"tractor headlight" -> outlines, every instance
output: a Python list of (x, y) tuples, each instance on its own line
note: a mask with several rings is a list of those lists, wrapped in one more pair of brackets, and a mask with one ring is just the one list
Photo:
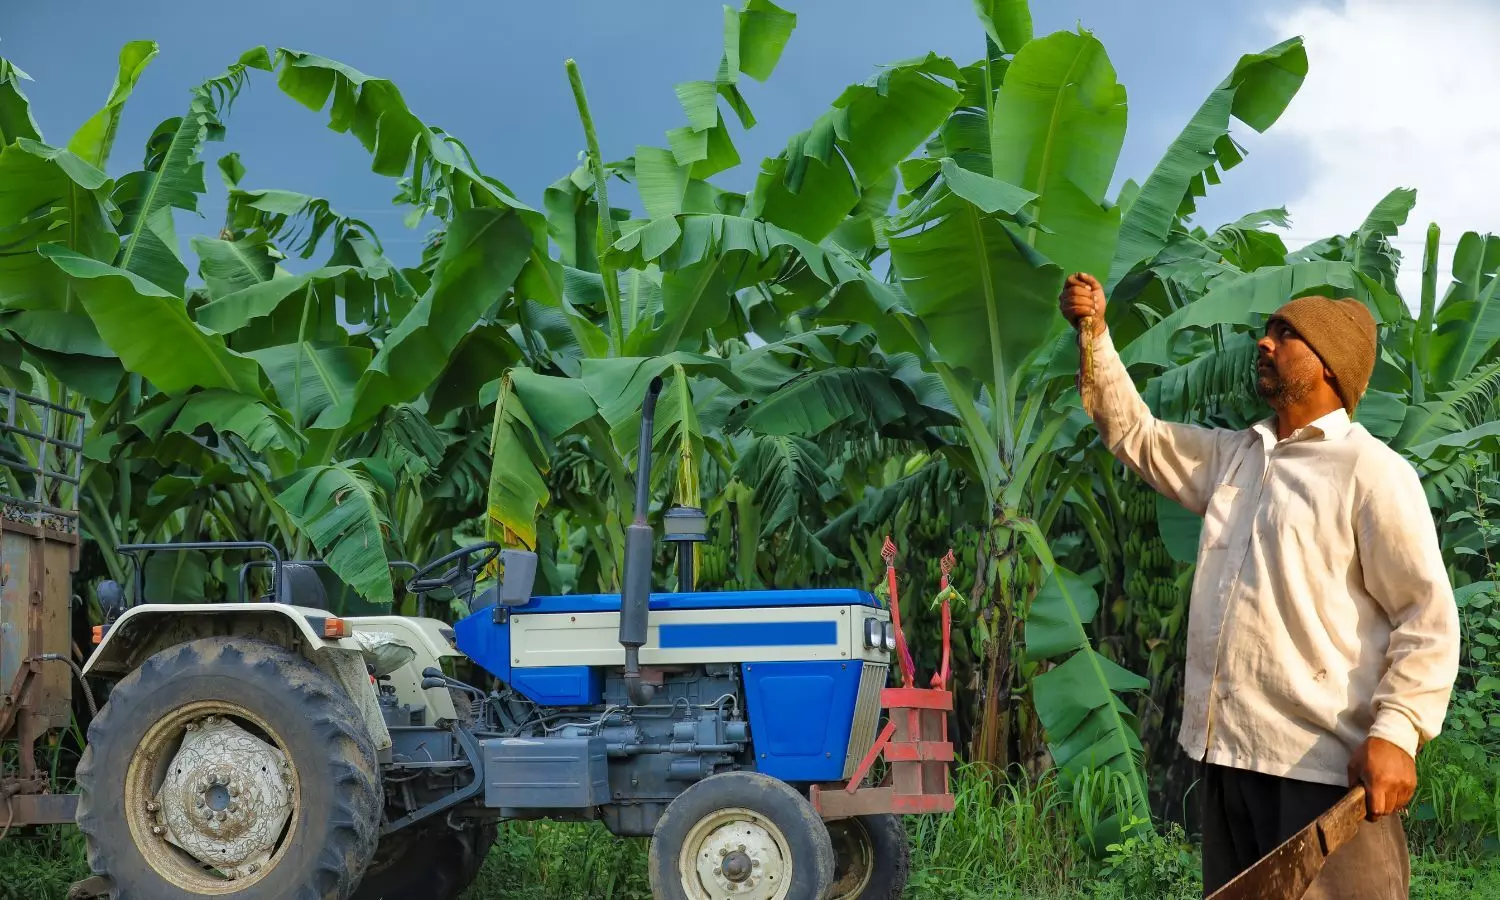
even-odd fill
[(864, 638), (866, 647), (874, 649), (880, 647), (884, 639), (884, 633), (882, 629), (882, 623), (877, 619), (868, 617), (865, 621), (865, 631)]
[(885, 622), (883, 629), (883, 641), (885, 649), (889, 651), (897, 650), (896, 629), (893, 622)]

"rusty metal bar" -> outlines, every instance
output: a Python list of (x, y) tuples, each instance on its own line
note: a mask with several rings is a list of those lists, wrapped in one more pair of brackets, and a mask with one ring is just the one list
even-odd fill
[(20, 506), (35, 510), (39, 512), (58, 516), (64, 518), (74, 519), (78, 518), (78, 511), (52, 506), (48, 504), (38, 504), (34, 501), (28, 499), (12, 497), (6, 494), (0, 493), (0, 501), (10, 502)]
[(69, 794), (21, 794), (8, 798), (10, 814), (13, 818), (12, 825), (18, 827), (40, 825), (71, 824), (76, 820), (77, 795)]
[[(77, 452), (81, 452), (83, 448), (82, 444), (42, 433), (35, 432), (20, 426), (16, 426), (7, 424), (6, 431), (51, 445), (65, 448)], [(44, 428), (49, 426), (44, 424)]]
[(78, 479), (66, 473), (54, 471), (46, 468), (33, 466), (21, 460), (16, 460), (12, 458), (0, 458), (0, 464), (12, 469), (64, 481), (75, 485), (79, 483)]

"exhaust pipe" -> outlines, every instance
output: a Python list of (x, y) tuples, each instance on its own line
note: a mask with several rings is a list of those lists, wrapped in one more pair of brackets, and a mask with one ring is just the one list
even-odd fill
[(627, 528), (622, 587), (619, 640), (625, 651), (625, 667), (624, 678), (631, 705), (641, 706), (649, 703), (656, 692), (653, 687), (642, 682), (639, 661), (639, 649), (647, 641), (654, 535), (647, 521), (651, 472), (651, 452), (654, 433), (654, 411), (663, 380), (657, 376), (650, 384), (643, 403), (639, 441), (635, 505), (633, 521)]

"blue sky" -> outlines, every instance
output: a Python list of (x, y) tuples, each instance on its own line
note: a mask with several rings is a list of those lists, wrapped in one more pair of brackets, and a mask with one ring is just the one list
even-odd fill
[[(539, 205), (543, 187), (572, 169), (583, 142), (564, 72), (564, 59), (576, 58), (584, 75), (606, 156), (623, 158), (638, 144), (665, 145), (665, 131), (685, 121), (671, 87), (679, 81), (713, 77), (721, 51), (722, 5), (706, 0), (553, 0), (543, 3), (448, 0), (425, 11), (417, 4), (372, 0), (267, 0), (229, 6), (160, 1), (53, 0), (0, 5), (0, 51), (36, 79), (26, 89), (47, 140), (59, 144), (106, 99), (120, 47), (127, 39), (155, 39), (162, 48), (128, 105), (110, 168), (115, 175), (139, 166), (144, 140), (159, 121), (185, 110), (190, 86), (221, 71), (244, 50), (261, 43), (318, 53), (395, 82), (417, 115), (463, 139), (485, 172), (503, 180), (526, 202)], [(1346, 55), (1363, 22), (1401, 34), (1399, 0), (1032, 0), (1038, 34), (1083, 25), (1102, 39), (1129, 94), (1129, 128), (1116, 179), (1145, 176), (1189, 116), (1240, 56), (1307, 29), (1314, 73), (1304, 93), (1325, 84), (1325, 104), (1353, 107), (1374, 101), (1325, 60), (1336, 51)], [(752, 184), (760, 162), (824, 110), (846, 84), (870, 78), (880, 64), (934, 51), (966, 64), (982, 54), (983, 38), (968, 0), (782, 0), (800, 19), (773, 79), (744, 88), (760, 124), (734, 136), (744, 162), (717, 182), (742, 191)], [(323, 116), (293, 103), (260, 72), (228, 117), (226, 142), (208, 145), (210, 195), (202, 222), (179, 219), (181, 232), (215, 231), (222, 215), (222, 188), (211, 165), (220, 154), (236, 149), (248, 169), (245, 187), (287, 189), (328, 197), (339, 210), (375, 224), (392, 255), (404, 263), (414, 258), (421, 234), (404, 229), (391, 182), (370, 172), (368, 158), (353, 137), (327, 131)], [(1353, 230), (1361, 214), (1392, 186), (1379, 166), (1355, 189), (1336, 182), (1347, 162), (1320, 160), (1317, 122), (1328, 117), (1316, 105), (1294, 110), (1304, 124), (1289, 137), (1256, 135), (1240, 125), (1236, 134), (1251, 154), (1202, 205), (1198, 222), (1209, 227), (1255, 209), (1288, 204), (1321, 194), (1349, 201), (1349, 209), (1303, 220), (1337, 230)], [(1432, 5), (1483, 16), (1475, 27), (1486, 34), (1489, 0), (1432, 0)], [(1419, 70), (1443, 49), (1406, 46), (1403, 64)]]

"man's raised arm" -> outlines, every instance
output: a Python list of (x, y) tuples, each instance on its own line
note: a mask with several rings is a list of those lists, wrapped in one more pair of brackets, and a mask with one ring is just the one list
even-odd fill
[(1106, 302), (1103, 287), (1092, 276), (1080, 273), (1068, 277), (1060, 301), (1060, 311), (1075, 329), (1084, 318), (1092, 319), (1092, 375), (1081, 385), (1105, 447), (1155, 489), (1198, 515), (1203, 515), (1222, 464), (1222, 451), (1232, 432), (1162, 421), (1153, 415), (1141, 397), (1115, 349), (1105, 321)]

